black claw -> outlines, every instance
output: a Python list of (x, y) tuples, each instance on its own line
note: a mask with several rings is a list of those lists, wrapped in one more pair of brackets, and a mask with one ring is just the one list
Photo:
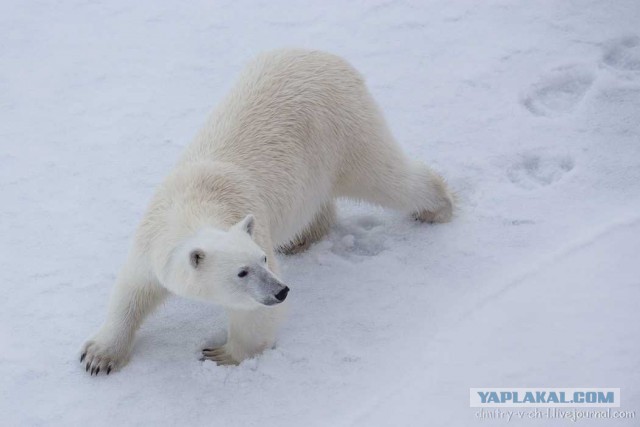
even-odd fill
[(96, 370), (96, 377), (98, 375), (100, 371), (100, 367), (99, 366)]
[(95, 371), (95, 367), (92, 367), (91, 370), (91, 374), (90, 374), (92, 377)]
[(207, 351), (212, 351), (212, 349), (206, 348), (201, 350), (204, 352)]
[(112, 369), (111, 366), (108, 366), (107, 369), (107, 375), (109, 375)]
[(85, 371), (88, 372), (90, 366), (90, 362), (87, 362)]
[(85, 358), (87, 353), (85, 352), (81, 355), (80, 362), (82, 363)]

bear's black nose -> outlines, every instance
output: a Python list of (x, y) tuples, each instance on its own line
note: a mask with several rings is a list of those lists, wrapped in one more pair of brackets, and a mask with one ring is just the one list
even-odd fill
[(277, 300), (281, 302), (285, 300), (289, 291), (289, 289), (288, 287), (284, 287), (281, 291), (276, 294), (275, 297)]

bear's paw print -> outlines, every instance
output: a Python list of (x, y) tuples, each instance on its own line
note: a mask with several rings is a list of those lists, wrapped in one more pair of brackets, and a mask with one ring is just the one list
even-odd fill
[(514, 184), (524, 189), (531, 190), (541, 187), (548, 186), (560, 180), (563, 176), (574, 168), (574, 161), (569, 157), (547, 157), (533, 154), (523, 155), (520, 160), (510, 168), (507, 173), (509, 180)]
[(575, 109), (589, 89), (595, 79), (595, 75), (589, 68), (576, 65), (568, 65), (556, 69), (546, 75), (530, 87), (528, 91), (523, 96), (521, 101), (524, 107), (530, 111), (533, 115), (551, 117), (568, 113)]
[(633, 35), (614, 40), (608, 43), (605, 47), (602, 60), (605, 65), (618, 70), (627, 71), (640, 71), (640, 37)]
[(363, 257), (372, 257), (377, 255), (386, 249), (385, 244), (385, 232), (384, 223), (380, 220), (372, 216), (366, 215), (346, 218), (337, 228), (336, 232), (332, 238), (334, 241), (332, 247), (332, 252), (342, 257), (351, 259)]

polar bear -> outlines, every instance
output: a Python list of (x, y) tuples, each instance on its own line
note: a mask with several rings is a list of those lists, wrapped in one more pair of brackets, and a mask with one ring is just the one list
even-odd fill
[(279, 277), (275, 250), (298, 252), (326, 234), (335, 220), (335, 200), (340, 197), (361, 200), (411, 214), (420, 221), (445, 222), (451, 219), (453, 206), (452, 197), (442, 178), (421, 162), (410, 160), (398, 147), (360, 74), (341, 58), (324, 52), (305, 50), (279, 50), (262, 55), (250, 63), (231, 92), (212, 115), (152, 200), (137, 232), (127, 260), (116, 281), (105, 323), (82, 347), (80, 360), (91, 374), (109, 373), (120, 368), (127, 362), (134, 335), (143, 320), (169, 293), (219, 304), (229, 313), (229, 328), (226, 343), (220, 347), (202, 350), (203, 359), (223, 364), (237, 364), (272, 347), (275, 342), (277, 326), (282, 320), (288, 288)]

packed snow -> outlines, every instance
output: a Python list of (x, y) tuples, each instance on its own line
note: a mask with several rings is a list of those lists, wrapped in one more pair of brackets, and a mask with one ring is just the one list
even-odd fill
[[(0, 302), (0, 425), (438, 426), (507, 425), (505, 420), (480, 420), (469, 406), (469, 387), (620, 387), (623, 410), (636, 410), (635, 420), (582, 420), (579, 425), (638, 425), (640, 413), (640, 27), (639, 1), (406, 1), (123, 1), (0, 2), (0, 244), (2, 295)], [(340, 204), (339, 220), (329, 236), (301, 255), (280, 258), (284, 278), (291, 286), (291, 312), (275, 348), (234, 368), (198, 361), (201, 347), (224, 339), (225, 318), (220, 308), (173, 297), (140, 329), (129, 365), (115, 374), (90, 378), (78, 361), (80, 345), (104, 321), (107, 297), (149, 198), (246, 63), (261, 51), (288, 46), (323, 49), (343, 56), (362, 72), (399, 142), (412, 157), (422, 159), (443, 174), (457, 194), (458, 210), (452, 223), (426, 226), (398, 213), (346, 202)], [(509, 425), (563, 425), (571, 421), (513, 419)]]

